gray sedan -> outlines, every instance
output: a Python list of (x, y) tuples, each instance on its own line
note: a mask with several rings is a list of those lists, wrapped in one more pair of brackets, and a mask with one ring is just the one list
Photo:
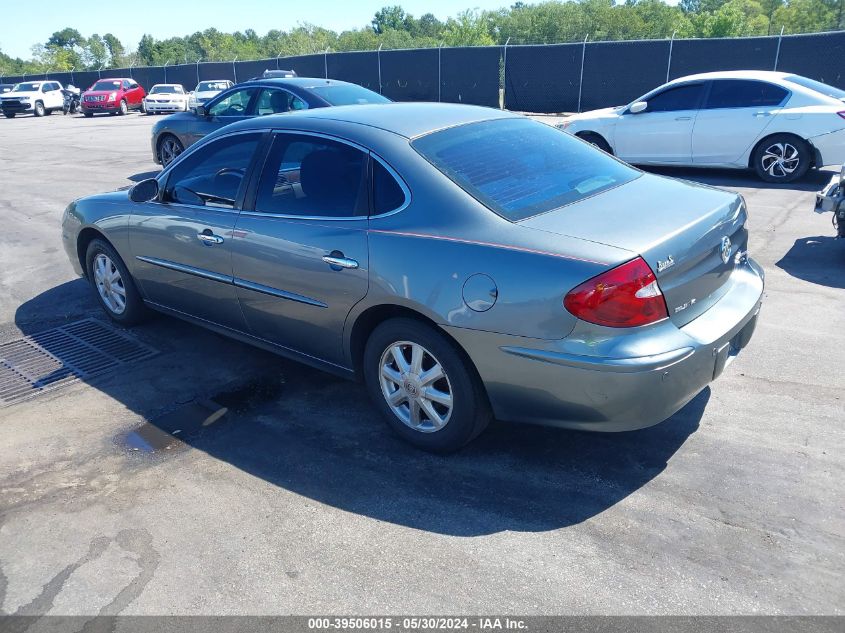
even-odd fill
[(63, 243), (74, 268), (90, 281), (107, 315), (128, 326), (155, 309), (349, 378), (361, 378), (385, 419), (403, 438), (424, 449), (443, 452), (458, 449), (481, 432), (491, 417), (597, 431), (620, 431), (653, 425), (672, 415), (719, 375), (752, 335), (761, 303), (764, 272), (747, 254), (746, 208), (739, 195), (643, 173), (565, 133), (515, 114), (470, 106), (438, 104), (390, 104), (323, 109), (240, 122), (215, 132), (189, 150), (154, 179), (136, 184), (132, 189), (80, 199), (68, 206), (63, 219)]

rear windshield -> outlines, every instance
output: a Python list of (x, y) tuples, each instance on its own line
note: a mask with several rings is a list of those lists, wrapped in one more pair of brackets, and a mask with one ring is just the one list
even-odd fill
[(210, 81), (206, 82), (200, 82), (195, 90), (201, 92), (206, 91), (221, 91), (226, 89), (230, 86), (227, 82), (221, 81)]
[(346, 85), (330, 84), (320, 86), (310, 87), (311, 91), (334, 106), (345, 105), (368, 104), (387, 103), (391, 101), (387, 98), (364, 87), (353, 85)]
[(639, 172), (566, 133), (546, 124), (523, 118), (488, 121), (459, 126), (429, 134), (412, 142), (412, 147), (454, 182), (493, 211), (513, 222), (556, 209), (638, 178)]
[(826, 96), (838, 99), (845, 99), (845, 90), (840, 89), (833, 86), (798, 75), (792, 75), (784, 77), (785, 81), (816, 91)]
[(121, 88), (121, 80), (105, 80), (103, 81), (98, 81), (92, 86), (90, 90), (95, 91), (112, 91)]

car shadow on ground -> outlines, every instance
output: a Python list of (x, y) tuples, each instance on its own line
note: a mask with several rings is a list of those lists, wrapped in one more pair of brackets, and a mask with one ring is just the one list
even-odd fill
[[(91, 379), (88, 384), (148, 421), (127, 435), (117, 433), (107, 450), (125, 453), (128, 468), (155, 467), (159, 460), (177, 459), (181, 450), (196, 449), (271, 484), (341, 510), (416, 529), (457, 536), (469, 536), (508, 531), (547, 531), (580, 523), (612, 507), (659, 475), (679, 448), (698, 427), (711, 393), (708, 388), (669, 420), (648, 429), (624, 433), (601, 434), (496, 422), (466, 449), (449, 456), (426, 455), (395, 438), (370, 402), (362, 386), (275, 356), (168, 317), (158, 317), (134, 330), (134, 335), (163, 353), (114, 375)], [(79, 280), (58, 286), (19, 306), (15, 322), (24, 334), (34, 334), (58, 323), (93, 315), (99, 310), (86, 281)], [(169, 408), (150, 401), (150, 390), (139, 387), (149, 382), (156, 389), (195, 389), (175, 405), (171, 395)], [(203, 387), (235, 360), (243, 364), (238, 379), (209, 392)], [(202, 350), (201, 362), (183, 362), (190, 350)]]
[[(814, 236), (797, 239), (790, 249), (775, 265), (794, 277), (819, 285), (841, 289), (845, 288), (845, 277), (842, 272), (845, 268), (845, 240), (838, 239), (834, 236)], [(831, 232), (835, 231), (831, 226)]]
[(822, 170), (810, 170), (799, 180), (789, 183), (771, 183), (760, 180), (752, 170), (698, 168), (680, 167), (651, 167), (643, 168), (651, 173), (723, 188), (783, 189), (797, 191), (816, 192), (828, 183), (833, 172)]

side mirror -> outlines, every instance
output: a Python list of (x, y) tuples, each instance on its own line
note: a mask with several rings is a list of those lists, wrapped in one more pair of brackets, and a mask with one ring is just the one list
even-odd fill
[(159, 192), (158, 180), (154, 179), (146, 179), (131, 187), (129, 191), (129, 196), (130, 200), (137, 203), (141, 203), (149, 201), (157, 197)]
[(637, 114), (643, 112), (647, 109), (648, 105), (646, 101), (637, 101), (631, 105), (629, 109), (630, 113)]
[(197, 116), (204, 117), (208, 114), (207, 113), (204, 105), (198, 105), (195, 107), (195, 111), (197, 115)]

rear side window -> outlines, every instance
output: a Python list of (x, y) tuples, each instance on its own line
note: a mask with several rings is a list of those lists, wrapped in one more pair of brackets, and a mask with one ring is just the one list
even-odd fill
[(367, 193), (364, 185), (367, 154), (346, 144), (319, 137), (293, 134), (277, 134), (263, 169), (259, 185), (255, 208), (259, 212), (293, 216), (344, 218), (367, 214)]
[(788, 82), (814, 91), (829, 97), (841, 100), (845, 100), (845, 90), (840, 89), (833, 86), (798, 75), (790, 75), (783, 78)]
[(788, 91), (776, 85), (760, 81), (730, 80), (713, 80), (706, 105), (706, 109), (777, 106), (788, 96)]
[(692, 84), (670, 88), (656, 95), (652, 96), (647, 99), (647, 112), (662, 112), (698, 109), (703, 92), (704, 84)]
[(404, 204), (406, 199), (405, 193), (402, 188), (390, 172), (377, 160), (373, 160), (372, 166), (373, 190), (373, 214), (378, 215), (390, 212), (396, 210)]
[(451, 180), (490, 209), (511, 221), (517, 221), (565, 206), (637, 178), (641, 173), (564, 132), (546, 124), (520, 117), (481, 122), (453, 127), (421, 137), (412, 142), (412, 147)]

